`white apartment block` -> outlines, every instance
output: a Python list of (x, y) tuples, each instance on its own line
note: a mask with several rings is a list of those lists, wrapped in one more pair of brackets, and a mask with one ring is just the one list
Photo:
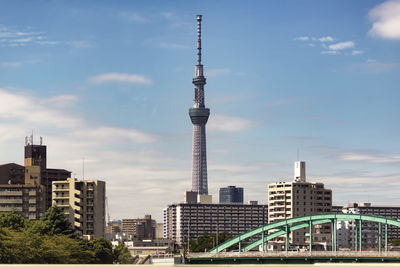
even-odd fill
[[(268, 223), (290, 218), (323, 213), (330, 213), (332, 208), (332, 190), (324, 188), (324, 183), (314, 183), (306, 182), (305, 166), (305, 162), (295, 162), (295, 170), (294, 181), (290, 182), (279, 182), (268, 185)], [(320, 243), (325, 244), (331, 241), (330, 232), (330, 225), (327, 224), (313, 227), (313, 243), (316, 244)], [(308, 245), (307, 237), (310, 229), (306, 228), (295, 231), (290, 234), (290, 242), (292, 246), (303, 246)], [(273, 240), (278, 243), (284, 243), (285, 237), (283, 236)]]
[(80, 235), (90, 238), (104, 237), (105, 219), (105, 181), (89, 180), (78, 181), (77, 179), (69, 178), (64, 181), (56, 181), (52, 183), (52, 199), (53, 204), (63, 208), (64, 212), (72, 224)]

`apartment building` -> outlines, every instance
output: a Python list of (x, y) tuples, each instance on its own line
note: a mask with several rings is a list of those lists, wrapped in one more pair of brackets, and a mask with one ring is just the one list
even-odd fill
[(267, 224), (268, 212), (267, 205), (260, 205), (253, 202), (250, 204), (243, 204), (235, 203), (217, 204), (187, 203), (173, 204), (164, 209), (164, 237), (173, 240), (181, 246), (190, 239), (194, 239), (200, 236), (208, 234), (226, 233), (232, 236), (236, 236), (263, 225)]
[[(387, 206), (374, 206), (370, 203), (350, 203), (347, 205), (342, 207), (341, 212), (355, 214), (363, 214), (379, 216), (395, 219), (400, 219), (400, 206), (395, 207)], [(339, 247), (354, 249), (355, 247), (355, 230), (358, 226), (355, 221), (337, 222), (337, 243)], [(364, 249), (368, 249), (377, 248), (379, 240), (378, 235), (378, 223), (365, 221), (366, 222), (362, 222), (362, 241)], [(394, 240), (400, 240), (400, 229), (394, 226), (388, 225), (388, 241), (389, 243)], [(383, 226), (382, 233), (383, 237), (385, 230)], [(384, 241), (384, 238), (382, 238), (382, 245)]]
[[(332, 191), (325, 188), (323, 183), (312, 183), (306, 181), (305, 162), (296, 161), (294, 171), (295, 169), (294, 181), (290, 182), (279, 182), (268, 185), (268, 223), (290, 218), (323, 213), (330, 213), (332, 209)], [(315, 244), (320, 243), (326, 243), (331, 240), (330, 235), (330, 225), (327, 224), (313, 227), (313, 241)], [(307, 240), (309, 231), (308, 229), (301, 229), (290, 233), (290, 242), (292, 246), (304, 246), (308, 244)], [(278, 243), (283, 243), (286, 238), (282, 236), (273, 240)]]
[(151, 219), (151, 215), (145, 215), (145, 217), (143, 218), (131, 219), (122, 219), (122, 225), (121, 232), (125, 234), (128, 238), (132, 240), (135, 239), (143, 240), (144, 239), (148, 239), (153, 240), (156, 236), (156, 221)]
[(52, 194), (53, 204), (63, 208), (64, 212), (79, 234), (83, 236), (93, 237), (95, 238), (104, 236), (105, 222), (105, 182), (97, 180), (80, 180), (69, 178), (64, 181), (54, 181), (52, 184)]
[(0, 212), (6, 212), (15, 210), (21, 212), (26, 218), (34, 220), (38, 220), (44, 214), (45, 210), (43, 199), (43, 191), (44, 191), (42, 186), (18, 185), (7, 184), (5, 185), (0, 185)]

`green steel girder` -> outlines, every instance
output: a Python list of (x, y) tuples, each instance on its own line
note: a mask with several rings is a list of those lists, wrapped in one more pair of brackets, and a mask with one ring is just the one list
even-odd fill
[[(284, 232), (286, 231), (282, 230), (270, 234), (265, 237), (265, 241), (268, 241), (286, 233)], [(293, 231), (308, 227), (309, 227), (309, 223), (308, 222), (306, 223), (302, 223), (290, 226), (290, 231)], [(244, 248), (244, 251), (248, 251), (262, 244), (262, 240), (260, 239), (248, 245)], [(321, 224), (328, 223), (331, 221), (327, 219), (322, 220), (312, 221), (312, 225), (317, 225)]]
[[(321, 214), (298, 217), (294, 218), (286, 219), (276, 222), (262, 226), (240, 235), (225, 242), (221, 244), (209, 251), (209, 253), (215, 252), (219, 252), (253, 236), (271, 230), (277, 229), (278, 231), (270, 234), (264, 237), (266, 241), (270, 240), (278, 236), (283, 235), (287, 232), (281, 229), (285, 229), (286, 226), (289, 231), (294, 231), (303, 228), (309, 227), (309, 221), (311, 221), (313, 225), (322, 224), (330, 222), (333, 220), (340, 221), (350, 221), (357, 220), (377, 222), (395, 226), (400, 227), (400, 220), (399, 220), (371, 215), (355, 214), (346, 214), (343, 213), (339, 214)], [(243, 248), (247, 251), (262, 243), (262, 240), (259, 240)]]

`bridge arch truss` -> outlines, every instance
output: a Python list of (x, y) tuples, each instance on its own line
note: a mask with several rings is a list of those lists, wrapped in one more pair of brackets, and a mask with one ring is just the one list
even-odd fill
[[(293, 231), (305, 228), (309, 228), (309, 251), (312, 251), (312, 232), (313, 226), (322, 224), (331, 223), (332, 227), (332, 251), (336, 251), (337, 247), (337, 239), (336, 226), (338, 221), (355, 221), (356, 228), (355, 231), (355, 251), (359, 250), (362, 251), (362, 222), (367, 221), (378, 223), (378, 249), (380, 254), (382, 250), (382, 231), (384, 228), (384, 247), (387, 252), (388, 246), (388, 225), (400, 227), (400, 220), (394, 219), (371, 215), (355, 214), (346, 214), (321, 214), (305, 216), (287, 219), (282, 220), (259, 227), (248, 232), (244, 233), (221, 244), (209, 251), (211, 253), (218, 253), (236, 244), (239, 246), (239, 252), (246, 252), (258, 246), (262, 245), (262, 251), (265, 251), (265, 248), (268, 241), (280, 236), (285, 236), (285, 250), (288, 251), (289, 245), (289, 234)], [(261, 239), (260, 239), (242, 247), (242, 244), (245, 240), (261, 234)], [(276, 230), (273, 232), (269, 232), (272, 230)]]

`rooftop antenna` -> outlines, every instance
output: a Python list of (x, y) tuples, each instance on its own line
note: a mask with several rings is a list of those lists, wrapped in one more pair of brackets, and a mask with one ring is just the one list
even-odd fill
[(40, 136), (40, 145), (44, 144), (43, 143), (43, 138), (44, 137)]
[(297, 161), (299, 161), (299, 149), (297, 149)]
[(83, 180), (85, 180), (85, 157), (83, 157), (82, 164), (83, 165), (82, 172)]

